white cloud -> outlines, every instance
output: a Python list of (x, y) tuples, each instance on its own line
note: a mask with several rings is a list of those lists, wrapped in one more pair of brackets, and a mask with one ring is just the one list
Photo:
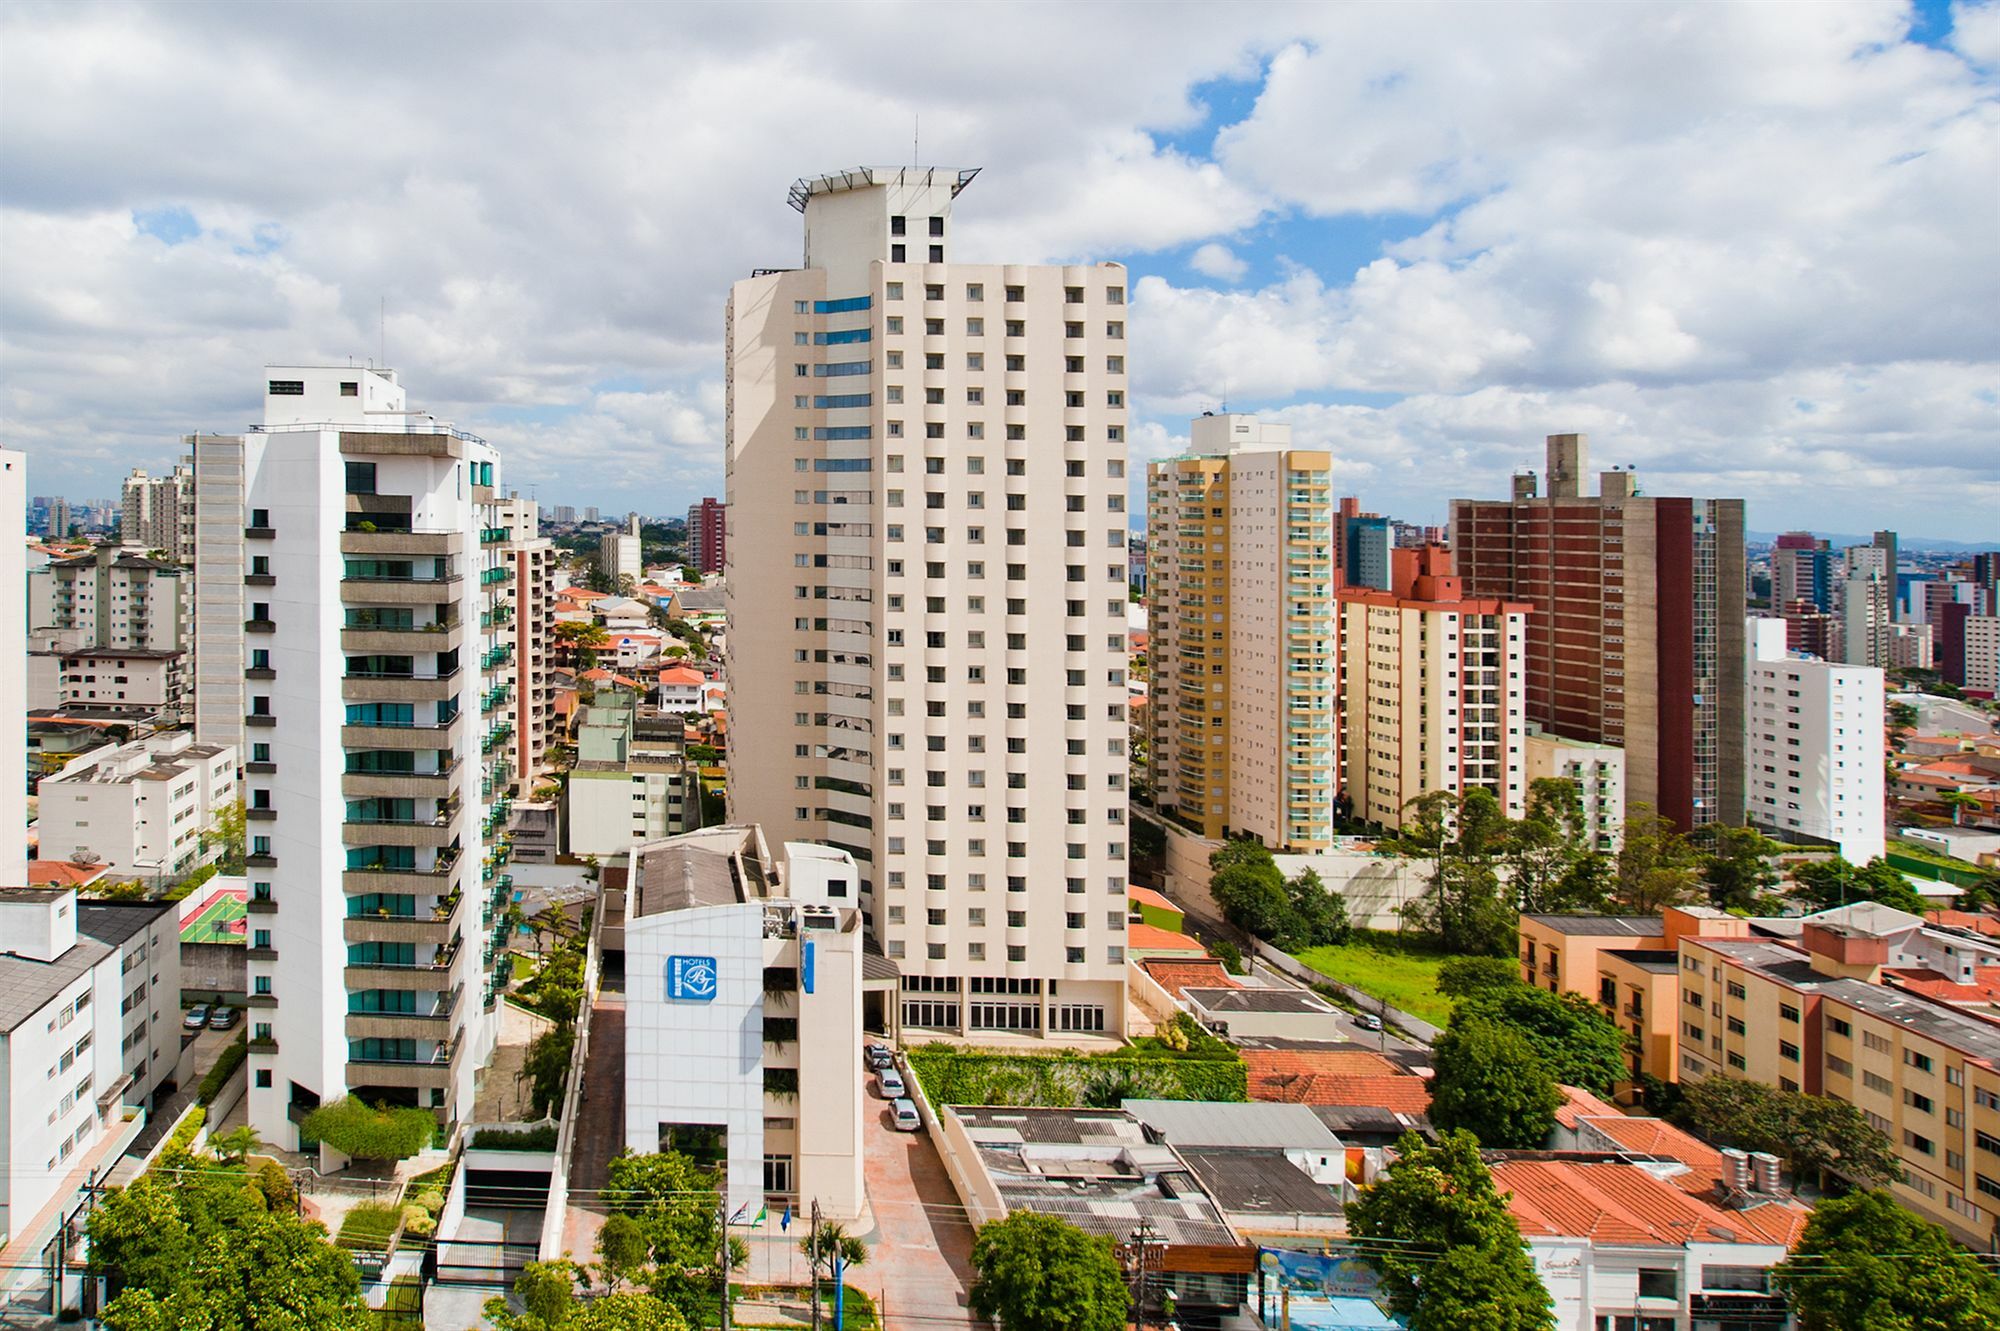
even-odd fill
[(1216, 242), (1200, 245), (1187, 260), (1190, 267), (1197, 272), (1222, 281), (1233, 283), (1240, 281), (1247, 274), (1248, 264), (1226, 245)]

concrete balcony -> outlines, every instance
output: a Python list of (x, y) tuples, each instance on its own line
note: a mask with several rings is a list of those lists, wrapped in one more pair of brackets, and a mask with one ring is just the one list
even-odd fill
[(375, 1038), (415, 1039), (443, 1042), (448, 1041), (460, 991), (455, 988), (432, 1013), (350, 1012), (345, 1014), (345, 1033), (350, 1039)]
[(431, 605), (450, 602), (456, 597), (463, 580), (457, 573), (444, 576), (420, 579), (370, 578), (343, 578), (340, 583), (342, 604), (359, 606), (376, 605)]
[(411, 655), (457, 650), (464, 644), (466, 624), (462, 620), (447, 625), (427, 624), (402, 627), (342, 628), (341, 645), (343, 651), (360, 654), (391, 655)]
[(346, 530), (341, 533), (340, 549), (343, 554), (367, 556), (445, 556), (456, 552), (464, 540), (464, 534), (453, 531), (379, 531), (371, 532)]
[(459, 776), (455, 766), (444, 771), (429, 773), (392, 773), (346, 772), (341, 777), (341, 792), (345, 797), (447, 798)]
[(344, 983), (348, 990), (374, 989), (442, 992), (450, 976), (450, 959), (456, 953), (448, 953), (446, 961), (441, 964), (420, 963), (413, 965), (348, 965), (343, 968)]
[(455, 696), (459, 687), (458, 676), (459, 670), (445, 675), (429, 674), (396, 675), (392, 676), (346, 675), (342, 677), (341, 699), (350, 702), (403, 702), (416, 703), (444, 701)]
[(439, 918), (431, 911), (412, 916), (380, 915), (347, 916), (342, 922), (343, 941), (349, 943), (386, 942), (407, 942), (420, 946), (442, 946), (448, 943), (452, 928), (451, 913)]
[(342, 840), (344, 845), (355, 846), (432, 847), (443, 848), (450, 845), (458, 833), (461, 805), (438, 817), (416, 821), (345, 821), (342, 825)]
[(455, 1051), (430, 1062), (348, 1059), (346, 1081), (349, 1086), (427, 1089), (449, 1086), (456, 1057)]

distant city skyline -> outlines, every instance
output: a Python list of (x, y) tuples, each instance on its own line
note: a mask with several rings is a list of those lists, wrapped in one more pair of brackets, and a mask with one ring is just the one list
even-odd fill
[[(885, 85), (861, 58), (908, 27), (900, 9), (614, 9), (581, 26), (562, 10), (525, 5), (492, 12), (470, 32), (449, 7), (412, 7), (360, 77), (320, 58), (354, 38), (339, 10), (14, 6), (0, 20), (0, 172), (9, 183), (0, 299), (0, 433), (32, 456), (43, 493), (111, 494), (131, 465), (165, 469), (187, 432), (239, 430), (258, 415), (249, 366), (386, 358), (425, 392), (425, 408), (495, 441), (522, 493), (559, 503), (591, 498), (668, 514), (723, 488), (722, 311), (730, 281), (799, 260), (774, 184), (839, 163), (903, 161), (919, 118), (925, 159), (985, 169), (991, 209), (959, 239), (966, 261), (1116, 259), (1132, 274), (1134, 467), (1184, 448), (1190, 416), (1226, 406), (1291, 426), (1298, 446), (1330, 451), (1339, 490), (1415, 522), (1440, 522), (1453, 495), (1502, 493), (1514, 461), (1550, 432), (1582, 431), (1653, 494), (1741, 497), (1757, 530), (1868, 524), (1965, 542), (1991, 537), (2000, 485), (1991, 457), (2000, 357), (2000, 241), (1994, 230), (2000, 6), (1921, 2), (1824, 6), (1656, 6), (1460, 8), (1448, 24), (1423, 7), (1212, 6), (1157, 24), (1099, 3), (1019, 11), (1001, 34), (978, 7), (926, 15), (927, 68)], [(424, 90), (445, 55), (482, 73), (441, 102)], [(284, 69), (292, 96), (268, 99), (239, 77), (243, 68)], [(227, 143), (196, 166), (169, 145)]]

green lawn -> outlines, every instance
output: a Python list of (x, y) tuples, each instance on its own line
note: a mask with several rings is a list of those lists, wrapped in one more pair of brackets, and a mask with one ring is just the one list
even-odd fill
[(337, 1247), (355, 1251), (385, 1251), (400, 1219), (399, 1209), (392, 1205), (371, 1202), (358, 1205), (349, 1212), (342, 1224), (336, 1240)]
[(1348, 944), (1310, 948), (1293, 955), (1313, 969), (1374, 996), (1421, 1019), (1443, 1027), (1449, 1020), (1453, 1001), (1436, 990), (1437, 972), (1448, 956), (1402, 941), (1394, 935), (1357, 933)]

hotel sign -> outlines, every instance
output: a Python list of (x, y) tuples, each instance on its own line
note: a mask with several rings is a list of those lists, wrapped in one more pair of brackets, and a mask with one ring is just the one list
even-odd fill
[(667, 998), (672, 1001), (711, 1002), (716, 997), (718, 989), (718, 974), (716, 958), (706, 956), (688, 956), (675, 955), (667, 958)]

